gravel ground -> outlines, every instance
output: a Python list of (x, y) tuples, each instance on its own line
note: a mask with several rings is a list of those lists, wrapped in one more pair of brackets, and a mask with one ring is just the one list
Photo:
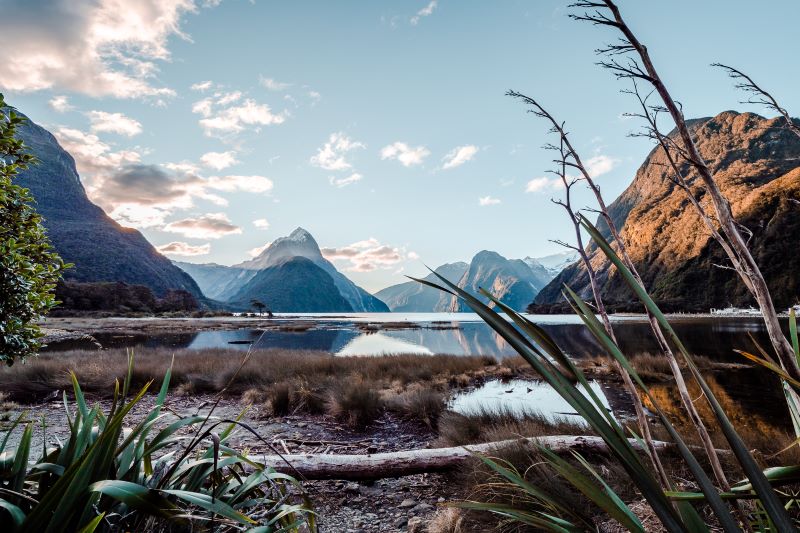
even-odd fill
[[(424, 526), (436, 511), (437, 505), (453, 497), (454, 489), (443, 474), (422, 474), (394, 479), (385, 479), (372, 482), (324, 481), (306, 481), (304, 486), (313, 503), (323, 533), (425, 531)], [(355, 431), (326, 416), (293, 416), (278, 418), (265, 416), (258, 406), (250, 408), (244, 419), (267, 441), (278, 450), (293, 453), (344, 453), (361, 454), (413, 449), (429, 446), (435, 435), (425, 427), (386, 415), (364, 431)], [(53, 398), (48, 402), (32, 405), (19, 405), (4, 413), (0, 425), (0, 438), (4, 437), (12, 420), (25, 410), (29, 420), (40, 420), (43, 415), (47, 423), (46, 437), (49, 445), (54, 445), (56, 436), (62, 439), (68, 436), (63, 401)], [(159, 423), (165, 427), (179, 415), (207, 413), (213, 400), (213, 396), (172, 396), (165, 407), (168, 414)], [(268, 445), (241, 430), (232, 437), (231, 445), (237, 449), (247, 448), (255, 458), (264, 453), (272, 453)], [(215, 414), (222, 418), (234, 418), (243, 407), (236, 399), (222, 399)], [(148, 394), (132, 411), (131, 423), (142, 419), (152, 408), (154, 397)], [(34, 431), (32, 446), (35, 451), (42, 448), (42, 430)], [(18, 428), (10, 435), (8, 446), (14, 448), (17, 444), (21, 432)], [(107, 401), (100, 401), (106, 410), (109, 406)]]

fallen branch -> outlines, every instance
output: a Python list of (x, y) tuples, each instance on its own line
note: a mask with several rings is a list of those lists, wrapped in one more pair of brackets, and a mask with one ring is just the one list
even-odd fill
[[(469, 460), (473, 453), (491, 455), (501, 448), (517, 445), (531, 447), (537, 443), (557, 453), (576, 451), (584, 453), (609, 453), (608, 447), (600, 437), (559, 435), (508, 440), (457, 447), (424, 449), (362, 455), (326, 454), (290, 454), (282, 456), (265, 456), (263, 462), (278, 471), (289, 474), (301, 474), (305, 479), (314, 480), (330, 479), (353, 480), (366, 480), (397, 477), (423, 473), (449, 470), (457, 467)], [(671, 443), (660, 441), (653, 441), (654, 446), (658, 449), (667, 449), (673, 447)], [(630, 444), (637, 450), (642, 450), (640, 443), (634, 439), (629, 439)]]

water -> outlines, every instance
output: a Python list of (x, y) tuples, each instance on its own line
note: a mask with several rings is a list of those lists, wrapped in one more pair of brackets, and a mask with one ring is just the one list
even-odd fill
[[(579, 424), (587, 424), (559, 394), (545, 382), (518, 379), (506, 380), (491, 380), (476, 389), (456, 394), (452, 399), (448, 407), (452, 410), (465, 415), (478, 414), (483, 411), (508, 413), (520, 417), (530, 413), (540, 414), (551, 420), (562, 419)], [(606, 409), (613, 411), (599, 383), (589, 382), (590, 387), (602, 401)]]
[[(280, 315), (271, 320), (264, 320), (264, 328), (249, 327), (228, 330), (124, 336), (100, 334), (95, 337), (106, 347), (146, 346), (193, 349), (224, 348), (239, 350), (271, 348), (317, 350), (339, 355), (376, 356), (395, 353), (512, 356), (515, 351), (474, 313), (362, 313), (342, 315), (304, 314)], [(770, 344), (760, 318), (708, 317), (679, 317), (671, 321), (675, 330), (692, 354), (723, 362), (742, 363), (744, 359), (733, 350), (756, 351), (750, 335), (765, 348)], [(750, 367), (745, 369), (732, 369), (714, 373), (713, 382), (718, 392), (743, 412), (752, 413), (754, 422), (782, 426), (786, 423), (785, 404), (776, 379), (766, 370)], [(565, 352), (576, 359), (606, 355), (576, 315), (542, 315), (530, 317), (547, 331)], [(641, 316), (614, 317), (615, 329), (622, 350), (630, 358), (660, 352), (648, 324)], [(625, 397), (612, 387), (605, 386), (604, 391), (615, 411), (625, 411)], [(669, 382), (652, 386), (666, 398), (671, 399), (676, 395)], [(503, 402), (514, 402), (515, 395), (503, 393)], [(304, 325), (300, 330), (288, 331), (299, 323)], [(494, 392), (488, 388), (484, 398), (489, 398)], [(230, 320), (233, 328), (239, 318)]]

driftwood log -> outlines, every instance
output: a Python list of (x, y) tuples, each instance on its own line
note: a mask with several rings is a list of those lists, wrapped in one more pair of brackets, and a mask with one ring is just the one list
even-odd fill
[[(335, 479), (340, 480), (370, 480), (449, 470), (465, 463), (475, 453), (490, 455), (499, 449), (511, 446), (531, 446), (537, 443), (557, 453), (576, 451), (583, 453), (608, 453), (608, 447), (600, 437), (563, 435), (508, 440), (457, 447), (423, 449), (363, 455), (343, 454), (300, 454), (270, 455), (260, 459), (267, 465), (280, 472), (311, 480)], [(670, 448), (673, 444), (655, 440), (655, 448), (660, 449)], [(638, 441), (630, 439), (631, 445), (638, 450), (642, 449)]]

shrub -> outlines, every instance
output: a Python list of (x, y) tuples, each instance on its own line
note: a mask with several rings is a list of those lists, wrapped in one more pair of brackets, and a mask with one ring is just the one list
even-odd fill
[(10, 365), (17, 358), (23, 358), (38, 350), (41, 331), (36, 322), (56, 304), (53, 292), (63, 270), (67, 267), (52, 247), (43, 226), (41, 217), (33, 207), (34, 201), (28, 190), (14, 183), (15, 176), (35, 161), (32, 155), (27, 152), (23, 142), (15, 137), (17, 127), (26, 120), (7, 106), (0, 93), (0, 333), (0, 360)]
[(77, 409), (74, 415), (67, 411), (69, 437), (57, 446), (45, 449), (36, 464), (30, 466), (33, 421), (23, 425), (24, 412), (16, 421), (10, 431), (22, 426), (22, 434), (17, 448), (4, 453), (6, 440), (0, 446), (0, 527), (3, 531), (94, 531), (103, 524), (102, 529), (127, 531), (184, 529), (205, 529), (210, 519), (213, 530), (236, 531), (247, 528), (269, 531), (299, 531), (302, 526), (315, 531), (315, 521), (307, 502), (300, 501), (292, 491), (297, 483), (231, 448), (228, 440), (238, 430), (251, 428), (238, 421), (222, 421), (212, 415), (182, 417), (156, 432), (156, 424), (166, 422), (162, 413), (172, 372), (167, 371), (153, 408), (141, 422), (132, 423), (129, 414), (147, 392), (149, 383), (129, 400), (128, 392), (134, 364), (131, 356), (128, 375), (122, 386), (117, 382), (110, 409), (104, 414), (98, 405), (89, 409), (74, 372), (71, 376)]
[(384, 408), (384, 403), (379, 393), (360, 380), (342, 380), (329, 390), (326, 408), (328, 414), (345, 422), (350, 426), (362, 428), (374, 422), (380, 415)]

